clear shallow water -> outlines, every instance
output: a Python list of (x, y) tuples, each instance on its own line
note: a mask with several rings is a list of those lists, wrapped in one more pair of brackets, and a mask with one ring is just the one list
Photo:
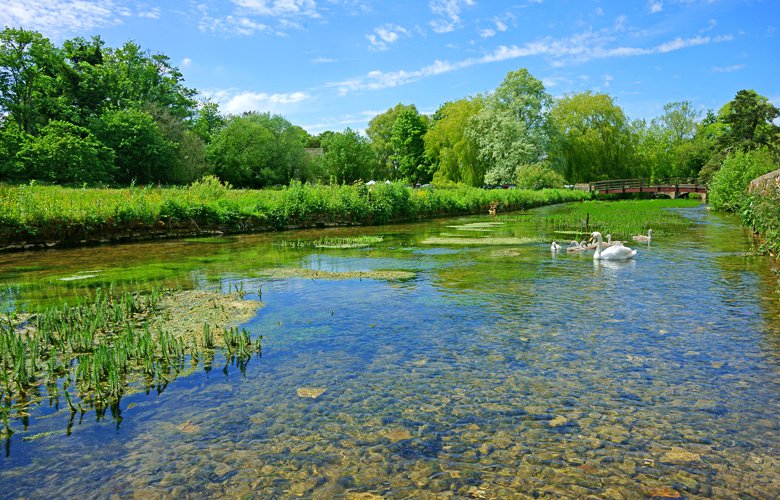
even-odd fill
[[(289, 249), (273, 244), (283, 239), (319, 239), (319, 231), (243, 237), (212, 243), (171, 242), (9, 256), (0, 267), (0, 282), (9, 284), (1, 298), (8, 308), (28, 309), (107, 282), (229, 289), (261, 290), (265, 306), (245, 328), (264, 337), (262, 357), (251, 360), (244, 376), (230, 366), (174, 380), (161, 394), (137, 395), (122, 399), (122, 422), (97, 421), (89, 413), (65, 435), (69, 411), (33, 410), (27, 431), (17, 428), (0, 466), (0, 487), (10, 497), (93, 496), (162, 496), (371, 498), (370, 494), (394, 498), (446, 496), (500, 498), (532, 496), (623, 498), (650, 496), (773, 498), (780, 495), (780, 311), (776, 277), (767, 258), (749, 256), (750, 241), (735, 223), (693, 208), (685, 211), (701, 223), (682, 234), (657, 239), (630, 263), (594, 263), (590, 255), (549, 254), (549, 242), (507, 246), (422, 245), (424, 238), (443, 234), (486, 235), (447, 226), (493, 220), (477, 217), (389, 227), (340, 230), (337, 234), (384, 234), (384, 242), (369, 249), (344, 250)], [(409, 281), (270, 279), (257, 277), (260, 269), (284, 266), (332, 270), (411, 269), (417, 277)], [(506, 222), (491, 234), (522, 237), (537, 233), (521, 222)], [(299, 388), (326, 389), (317, 399), (298, 397)], [(24, 440), (41, 432), (53, 432), (46, 438)], [(65, 282), (62, 277), (95, 275)]]

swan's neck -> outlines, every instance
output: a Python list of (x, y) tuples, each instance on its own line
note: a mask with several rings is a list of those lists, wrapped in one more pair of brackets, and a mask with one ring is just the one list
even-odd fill
[(600, 257), (602, 249), (602, 240), (599, 236), (599, 238), (597, 238), (596, 249), (594, 255), (594, 259), (598, 259)]

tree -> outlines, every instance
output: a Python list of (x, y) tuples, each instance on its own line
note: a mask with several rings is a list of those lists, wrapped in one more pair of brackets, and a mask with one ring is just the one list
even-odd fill
[(404, 178), (414, 183), (428, 183), (432, 178), (433, 173), (430, 164), (425, 155), (425, 146), (423, 137), (427, 131), (427, 119), (414, 109), (405, 109), (399, 113), (393, 125), (390, 143), (393, 150), (391, 161), (397, 166), (399, 174)]
[(719, 120), (728, 127), (726, 132), (721, 138), (720, 145), (722, 149), (737, 148), (745, 151), (763, 146), (778, 147), (780, 127), (774, 124), (774, 120), (780, 116), (780, 109), (771, 104), (767, 98), (758, 94), (753, 90), (740, 90), (732, 101), (723, 106), (719, 114)]
[(64, 121), (51, 121), (48, 125), (42, 128), (38, 136), (28, 135), (17, 156), (25, 171), (24, 178), (35, 179), (58, 183), (107, 183), (113, 179), (114, 161), (113, 151), (105, 146), (93, 136), (88, 129)]
[(323, 153), (321, 160), (325, 174), (339, 183), (350, 183), (360, 180), (366, 180), (370, 178), (372, 167), (375, 160), (373, 148), (367, 138), (348, 128), (342, 133), (332, 133), (322, 141)]
[(237, 187), (252, 187), (256, 188), (278, 184), (287, 185), (292, 179), (300, 179), (306, 175), (307, 158), (299, 131), (283, 117), (266, 113), (248, 113), (229, 118), (224, 127), (216, 133), (207, 148), (208, 157), (214, 169), (214, 173), (222, 180), (228, 182)]
[(392, 159), (395, 153), (391, 141), (393, 126), (398, 116), (402, 111), (407, 110), (418, 111), (414, 105), (406, 105), (400, 103), (389, 109), (385, 112), (372, 118), (369, 122), (366, 133), (370, 139), (376, 155), (376, 166), (372, 174), (373, 178), (395, 179), (397, 176), (397, 170), (398, 166), (394, 164)]
[(0, 33), (0, 113), (9, 113), (20, 132), (33, 133), (38, 126), (45, 125), (48, 119), (43, 110), (50, 106), (55, 94), (55, 69), (61, 62), (61, 54), (50, 42), (39, 33), (22, 29), (6, 28)]
[(100, 67), (100, 78), (108, 99), (106, 105), (111, 108), (120, 109), (131, 107), (142, 107), (150, 103), (166, 109), (173, 115), (181, 119), (190, 118), (196, 110), (197, 102), (194, 98), (197, 92), (184, 86), (183, 77), (178, 69), (170, 64), (170, 60), (167, 56), (142, 50), (140, 46), (133, 42), (127, 42), (119, 49), (110, 48), (103, 51), (103, 63)]
[(631, 175), (631, 166), (634, 155), (629, 127), (621, 108), (615, 105), (611, 97), (605, 94), (593, 94), (589, 91), (564, 97), (558, 100), (551, 112), (552, 119), (557, 131), (555, 146), (552, 151), (564, 165), (563, 175), (570, 182), (586, 182), (599, 179), (616, 179), (625, 178)]
[(522, 165), (537, 163), (545, 159), (549, 137), (548, 114), (551, 98), (546, 92), (542, 83), (531, 75), (525, 68), (508, 73), (497, 89), (485, 99), (485, 106), (475, 117), (467, 135), (478, 143), (480, 156), (488, 165), (484, 181), (493, 184), (513, 182), (518, 168)]
[(169, 175), (168, 169), (174, 160), (177, 144), (166, 139), (152, 116), (138, 109), (108, 109), (94, 122), (92, 128), (101, 142), (113, 150), (117, 169), (116, 178), (117, 182), (129, 184), (134, 181), (139, 183), (166, 182)]
[(434, 115), (434, 120), (424, 137), (426, 154), (434, 165), (436, 177), (454, 182), (461, 182), (474, 186), (482, 186), (484, 182), (485, 169), (486, 165), (479, 154), (479, 147), (476, 139), (468, 134), (468, 130), (473, 119), (484, 107), (484, 103), (481, 97), (470, 99), (462, 99), (442, 105)]
[(218, 103), (207, 100), (200, 103), (192, 123), (192, 131), (195, 133), (207, 144), (211, 141), (213, 134), (225, 124), (225, 119), (220, 113)]
[(160, 173), (160, 180), (167, 183), (176, 184), (188, 184), (202, 177), (208, 170), (205, 144), (202, 138), (193, 131), (189, 129), (184, 121), (174, 116), (167, 108), (163, 108), (153, 104), (149, 104), (143, 108), (146, 113), (153, 117), (162, 135), (173, 147), (169, 164), (165, 170)]

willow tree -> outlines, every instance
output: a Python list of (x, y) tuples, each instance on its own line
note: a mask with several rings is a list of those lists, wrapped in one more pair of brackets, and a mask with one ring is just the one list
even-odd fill
[(426, 155), (434, 162), (435, 177), (454, 182), (460, 182), (474, 186), (482, 186), (484, 182), (485, 168), (485, 163), (479, 154), (479, 147), (477, 141), (467, 133), (473, 119), (485, 106), (482, 97), (461, 99), (453, 102), (448, 102), (441, 106), (434, 115), (432, 124), (424, 138)]
[(617, 179), (630, 177), (634, 153), (629, 125), (621, 108), (614, 103), (611, 97), (605, 94), (594, 94), (589, 91), (560, 98), (551, 110), (551, 118), (556, 130), (555, 143), (551, 149), (556, 164), (561, 164), (564, 176), (569, 182), (586, 182), (599, 179)]

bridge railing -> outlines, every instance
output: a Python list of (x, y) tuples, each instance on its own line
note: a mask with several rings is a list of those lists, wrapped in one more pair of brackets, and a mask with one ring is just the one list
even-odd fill
[(589, 183), (589, 191), (627, 191), (644, 190), (653, 191), (659, 188), (677, 188), (685, 190), (692, 190), (701, 192), (707, 190), (707, 185), (699, 179), (693, 178), (642, 179), (625, 179), (598, 181)]

